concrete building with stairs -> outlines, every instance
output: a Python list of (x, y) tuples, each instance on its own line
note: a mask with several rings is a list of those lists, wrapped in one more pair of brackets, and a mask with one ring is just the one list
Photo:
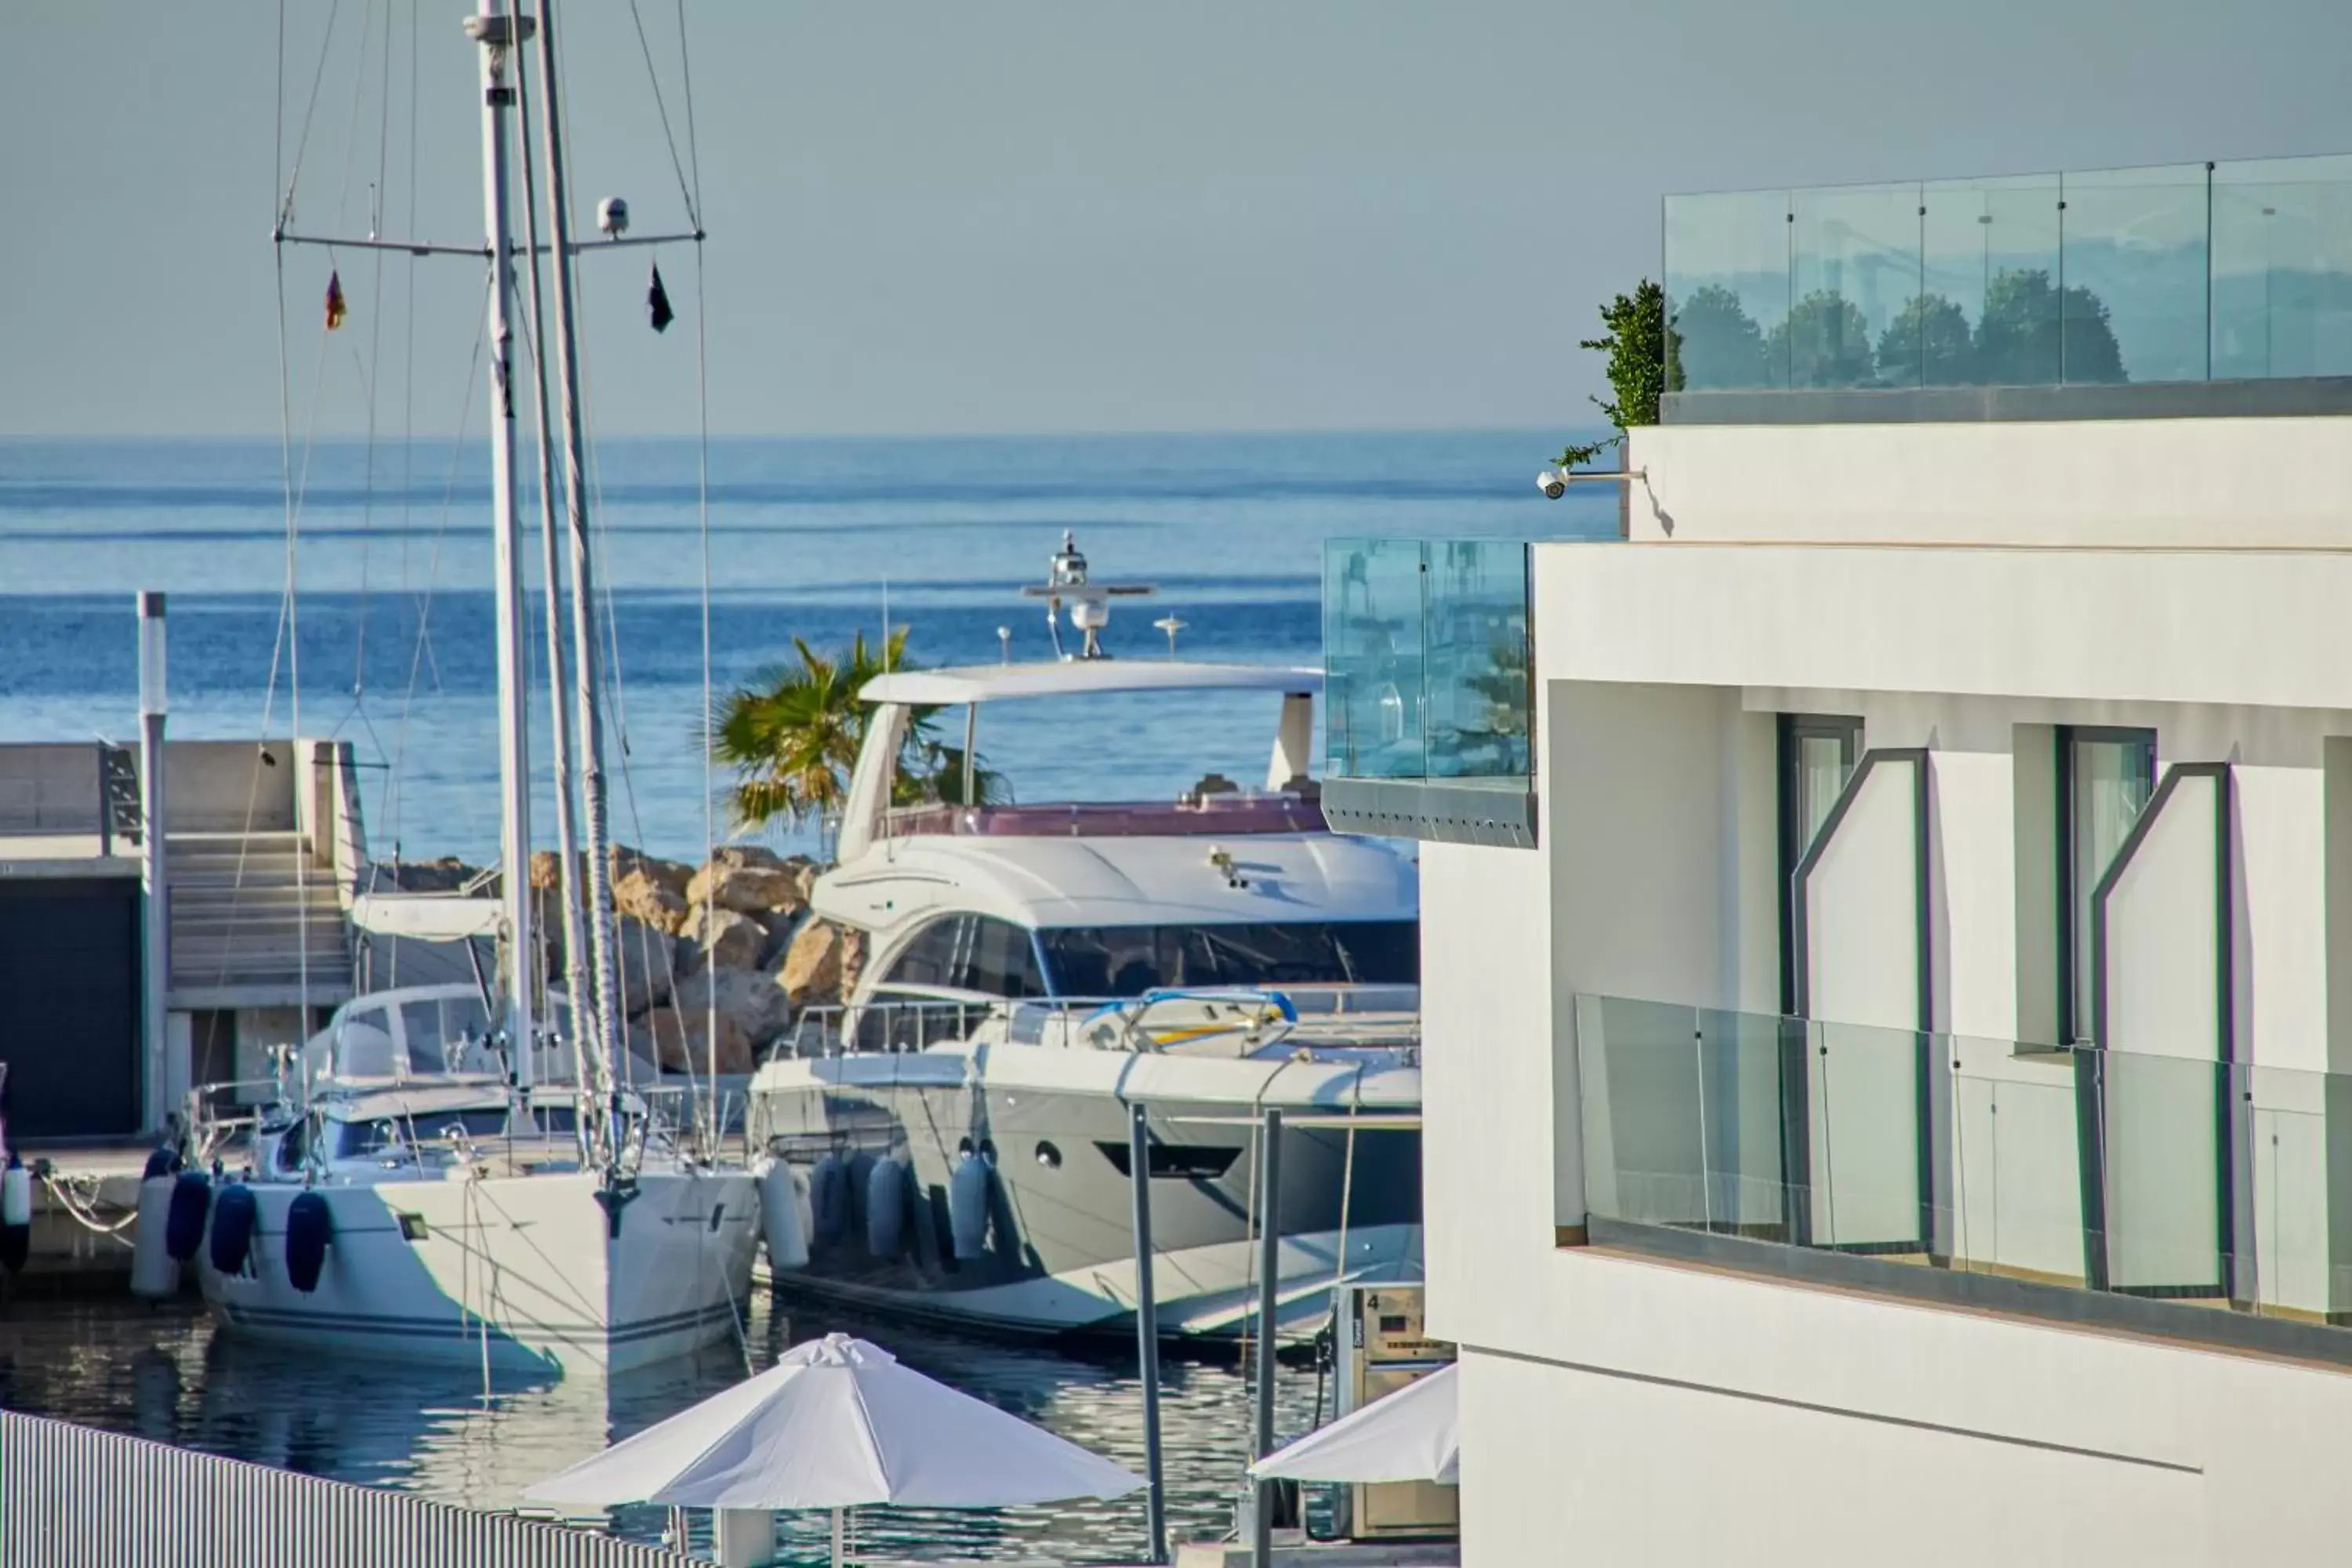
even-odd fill
[(140, 748), (75, 742), (0, 744), (0, 1048), (11, 1141), (125, 1139), (159, 1131), (195, 1082), (268, 1077), (271, 1046), (299, 1043), (354, 989), (356, 951), (349, 915), (368, 870), (351, 751), (344, 742), (173, 740), (163, 744), (162, 952), (151, 965), (148, 913), (157, 870), (149, 855), (146, 764)]

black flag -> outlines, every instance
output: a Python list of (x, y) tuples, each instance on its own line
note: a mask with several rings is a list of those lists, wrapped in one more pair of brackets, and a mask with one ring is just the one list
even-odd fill
[(647, 300), (651, 327), (657, 332), (664, 331), (676, 317), (656, 266), (653, 267)]

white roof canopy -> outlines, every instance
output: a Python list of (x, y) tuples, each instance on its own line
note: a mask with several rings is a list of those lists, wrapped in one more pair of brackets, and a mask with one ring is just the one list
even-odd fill
[(1097, 659), (971, 666), (897, 672), (871, 679), (858, 693), (864, 701), (946, 706), (1013, 699), (1098, 693), (1222, 689), (1310, 693), (1321, 690), (1324, 674), (1319, 668), (1101, 658)]
[(1458, 1483), (1459, 1438), (1456, 1365), (1447, 1365), (1305, 1436), (1253, 1465), (1250, 1471), (1255, 1478), (1362, 1483), (1421, 1480), (1450, 1485)]

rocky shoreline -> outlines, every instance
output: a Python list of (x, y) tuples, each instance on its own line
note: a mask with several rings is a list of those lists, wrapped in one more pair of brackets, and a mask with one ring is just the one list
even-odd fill
[[(722, 846), (701, 866), (660, 858), (622, 845), (612, 850), (612, 875), (628, 1040), (631, 1050), (671, 1071), (709, 1071), (714, 1044), (719, 1074), (750, 1073), (762, 1050), (809, 1008), (836, 1004), (854, 985), (865, 957), (865, 935), (813, 915), (810, 893), (824, 867), (803, 856), (783, 857), (758, 845)], [(566, 959), (558, 898), (560, 862), (554, 852), (540, 851), (531, 858), (530, 873), (555, 983), (560, 984)], [(453, 891), (486, 881), (480, 869), (453, 858), (380, 868), (403, 891)]]

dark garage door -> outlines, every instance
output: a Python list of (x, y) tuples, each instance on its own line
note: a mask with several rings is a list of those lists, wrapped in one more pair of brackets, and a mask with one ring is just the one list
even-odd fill
[(119, 1135), (138, 1131), (137, 1070), (139, 1018), (139, 881), (130, 878), (0, 879), (0, 1059), (9, 1064), (5, 1091), (10, 1135), (19, 1139)]

